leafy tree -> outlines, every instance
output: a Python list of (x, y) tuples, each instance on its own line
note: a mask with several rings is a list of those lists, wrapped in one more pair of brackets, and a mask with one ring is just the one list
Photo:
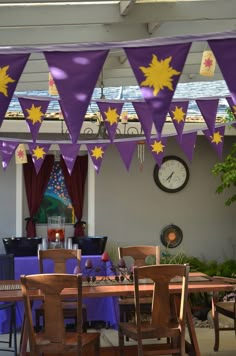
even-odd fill
[[(221, 182), (221, 184), (217, 187), (216, 192), (220, 194), (221, 193), (226, 189), (228, 189), (231, 187), (235, 187), (236, 185), (236, 143), (234, 143), (229, 154), (223, 162), (219, 163), (217, 163), (213, 166), (212, 173), (217, 176), (220, 176)], [(233, 113), (230, 109), (231, 108), (227, 108), (226, 111), (226, 116), (225, 120), (228, 122), (234, 121), (235, 117)], [(232, 204), (232, 203), (236, 201), (236, 193), (226, 200), (225, 205), (228, 206)]]
[[(236, 143), (234, 143), (229, 154), (225, 159), (224, 162), (218, 163), (215, 164), (212, 170), (212, 173), (217, 176), (218, 175), (220, 176), (221, 182), (219, 186), (217, 187), (216, 192), (220, 194), (221, 193), (226, 189), (228, 189), (231, 187), (236, 187)], [(236, 201), (236, 191), (235, 194), (234, 194), (226, 200), (225, 205), (229, 206), (230, 205), (234, 202)]]

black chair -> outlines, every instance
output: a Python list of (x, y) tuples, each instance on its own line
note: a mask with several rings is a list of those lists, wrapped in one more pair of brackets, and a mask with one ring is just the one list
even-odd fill
[[(0, 304), (0, 312), (4, 310), (9, 310), (10, 312), (9, 338), (8, 341), (2, 340), (0, 340), (0, 343), (7, 344), (8, 344), (8, 348), (0, 348), (0, 351), (13, 352), (15, 356), (17, 356), (17, 341), (16, 318), (16, 303), (14, 302), (5, 302)], [(0, 254), (0, 280), (13, 280), (15, 279), (14, 270), (14, 255), (12, 254)], [(13, 338), (13, 346), (12, 343), (12, 336)]]

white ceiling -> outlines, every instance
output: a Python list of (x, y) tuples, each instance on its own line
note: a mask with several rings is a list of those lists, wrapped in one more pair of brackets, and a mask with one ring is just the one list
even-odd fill
[[(68, 44), (74, 44), (82, 42), (102, 42), (121, 41), (193, 34), (197, 35), (217, 32), (232, 31), (236, 30), (236, 0), (189, 0), (163, 1), (153, 0), (88, 1), (23, 0), (12, 0), (6, 1), (0, 0), (0, 46), (34, 46)], [(131, 69), (122, 50), (117, 49), (111, 51), (105, 64), (103, 72), (103, 81), (105, 86), (128, 86), (137, 84)], [(17, 91), (48, 90), (48, 68), (42, 54), (33, 52), (17, 87)], [(180, 82), (187, 82), (216, 80), (223, 79), (217, 67), (214, 78), (199, 76), (200, 64), (203, 50), (207, 48), (206, 42), (195, 42), (192, 46)], [(98, 86), (102, 83), (100, 78)]]

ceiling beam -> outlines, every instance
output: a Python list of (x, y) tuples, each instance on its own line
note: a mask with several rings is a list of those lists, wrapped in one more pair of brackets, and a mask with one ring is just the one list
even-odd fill
[[(35, 26), (42, 26), (88, 24), (109, 24), (113, 23), (126, 24), (131, 24), (168, 21), (195, 21), (200, 20), (235, 19), (236, 5), (235, 0), (213, 0), (206, 0), (204, 1), (173, 2), (141, 3), (136, 2), (128, 16), (121, 16), (120, 11), (120, 3), (110, 4), (89, 4), (85, 5), (79, 4), (71, 4), (45, 5), (41, 4), (32, 6), (20, 6), (22, 7), (0, 5), (0, 23), (2, 27)], [(214, 6), (215, 11), (211, 8)]]
[(137, 0), (121, 0), (120, 3), (120, 12), (121, 16), (127, 16), (131, 11), (136, 1)]

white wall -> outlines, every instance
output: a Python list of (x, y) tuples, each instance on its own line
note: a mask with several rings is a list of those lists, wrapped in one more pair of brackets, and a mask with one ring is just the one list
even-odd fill
[[(14, 157), (10, 163), (6, 171), (5, 171), (0, 167), (0, 237), (6, 237), (15, 235), (16, 227), (16, 204), (15, 200), (16, 194), (16, 181), (15, 177), (16, 171), (16, 167)], [(3, 252), (3, 248), (2, 239), (0, 239), (0, 252)]]
[[(218, 161), (218, 157), (204, 136), (198, 136), (193, 161), (190, 165), (190, 178), (187, 186), (181, 191), (177, 193), (165, 193), (156, 186), (153, 179), (153, 171), (155, 162), (150, 152), (146, 148), (144, 166), (141, 172), (136, 152), (129, 173), (127, 173), (115, 147), (108, 149), (99, 174), (96, 178), (96, 233), (100, 235), (106, 234), (109, 238), (109, 242), (119, 245), (146, 244), (160, 244), (160, 232), (164, 226), (173, 223), (179, 226), (183, 232), (183, 243), (176, 249), (172, 249), (173, 254), (178, 249), (182, 249), (189, 254), (200, 257), (220, 259), (226, 257), (236, 257), (235, 244), (236, 244), (235, 223), (236, 204), (226, 208), (224, 204), (226, 194), (219, 195), (214, 193), (219, 180), (210, 173), (214, 163)], [(168, 139), (168, 145), (165, 154), (174, 154), (182, 157), (188, 162), (175, 140), (175, 138)], [(235, 139), (227, 137), (225, 138), (224, 155), (228, 152)]]
[[(100, 172), (96, 177), (95, 187), (96, 191), (95, 200), (95, 234), (108, 236), (109, 245), (148, 244), (160, 244), (160, 232), (164, 226), (173, 223), (179, 226), (183, 231), (183, 243), (176, 249), (172, 249), (173, 253), (182, 248), (186, 253), (201, 257), (221, 259), (228, 258), (236, 258), (235, 216), (236, 204), (226, 208), (224, 202), (228, 194), (216, 195), (215, 190), (219, 180), (211, 174), (211, 169), (218, 158), (208, 141), (202, 136), (198, 136), (193, 161), (189, 163), (190, 171), (190, 178), (187, 186), (181, 192), (170, 194), (161, 191), (155, 184), (153, 178), (153, 172), (155, 161), (146, 147), (144, 166), (141, 172), (136, 151), (129, 172), (127, 172), (115, 147), (109, 147), (103, 160)], [(14, 235), (16, 215), (15, 202), (15, 164), (13, 158), (6, 172), (0, 171), (0, 200), (1, 204), (0, 225), (1, 237)], [(188, 162), (175, 140), (173, 137), (167, 141), (166, 154), (175, 154), (180, 156)], [(226, 136), (224, 147), (224, 155), (226, 155), (236, 138)], [(24, 210), (23, 217), (28, 217), (26, 198), (24, 192)], [(37, 231), (38, 236), (45, 234), (46, 225)], [(87, 220), (87, 207), (89, 203), (86, 196), (84, 219)], [(66, 236), (72, 236), (73, 229), (67, 228)]]

